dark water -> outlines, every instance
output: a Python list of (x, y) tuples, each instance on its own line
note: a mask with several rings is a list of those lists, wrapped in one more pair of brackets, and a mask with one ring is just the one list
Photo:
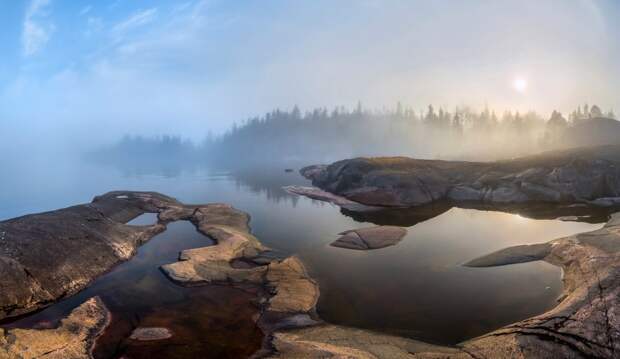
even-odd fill
[[(318, 310), (321, 316), (331, 322), (384, 331), (438, 343), (453, 344), (484, 333), (514, 321), (543, 312), (553, 306), (561, 290), (561, 270), (542, 262), (537, 262), (494, 268), (468, 268), (460, 266), (463, 262), (497, 249), (516, 244), (535, 243), (601, 227), (595, 224), (528, 219), (515, 214), (454, 208), (444, 208), (420, 218), (434, 217), (410, 227), (408, 236), (396, 246), (368, 252), (353, 251), (329, 246), (341, 231), (370, 225), (371, 218), (345, 216), (337, 207), (284, 193), (280, 186), (292, 184), (308, 185), (307, 181), (295, 173), (285, 173), (283, 168), (228, 173), (204, 169), (111, 168), (82, 163), (60, 164), (52, 171), (34, 165), (0, 179), (0, 186), (13, 189), (0, 193), (0, 219), (89, 201), (95, 195), (116, 189), (160, 191), (187, 203), (227, 202), (251, 214), (253, 231), (264, 244), (287, 254), (298, 254), (319, 282), (321, 294)], [(198, 234), (189, 223), (179, 222), (170, 225), (168, 230), (141, 248), (136, 258), (118, 267), (87, 290), (36, 315), (20, 320), (19, 325), (29, 324), (68, 310), (95, 293), (100, 294), (118, 318), (103, 339), (99, 354), (126, 353), (144, 356), (177, 353), (192, 349), (188, 342), (200, 341), (200, 348), (211, 357), (239, 357), (261, 339), (250, 319), (255, 310), (251, 304), (251, 294), (221, 287), (182, 288), (167, 281), (157, 268), (161, 264), (175, 261), (179, 250), (207, 245), (211, 242)], [(149, 343), (139, 347), (123, 339), (135, 325), (154, 325), (171, 327), (179, 335), (161, 348)]]
[[(111, 324), (98, 342), (94, 356), (98, 358), (118, 357), (124, 355), (131, 358), (146, 358), (153, 357), (178, 358), (199, 357), (208, 352), (211, 357), (228, 358), (238, 358), (250, 355), (261, 346), (262, 334), (251, 318), (258, 312), (251, 302), (253, 294), (221, 286), (197, 287), (187, 288), (178, 286), (169, 281), (159, 270), (159, 266), (176, 261), (180, 250), (213, 245), (212, 241), (198, 232), (190, 222), (178, 221), (168, 225), (166, 231), (156, 236), (140, 248), (136, 256), (114, 268), (111, 272), (97, 279), (85, 290), (42, 311), (10, 323), (7, 327), (53, 327), (74, 308), (93, 296), (100, 296), (112, 314)], [(167, 327), (174, 333), (173, 337), (164, 341), (150, 342), (140, 342), (127, 339), (135, 327)], [(144, 214), (129, 223), (136, 225), (153, 224), (156, 220), (155, 214)]]

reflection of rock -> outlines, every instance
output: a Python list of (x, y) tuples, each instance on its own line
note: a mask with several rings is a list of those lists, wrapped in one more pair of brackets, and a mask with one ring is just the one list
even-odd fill
[(4, 331), (0, 330), (0, 358), (42, 358), (57, 359), (80, 358), (89, 358), (96, 339), (108, 323), (109, 313), (99, 298), (91, 298), (71, 312), (69, 316), (61, 321), (59, 326), (54, 329), (12, 329)]
[(337, 240), (331, 243), (332, 246), (350, 249), (365, 250), (378, 249), (393, 245), (399, 242), (406, 235), (407, 231), (405, 228), (393, 226), (377, 226), (375, 227), (363, 228), (351, 230), (340, 233), (342, 235)]
[(332, 203), (346, 209), (358, 211), (365, 211), (378, 209), (376, 207), (363, 205), (348, 199), (320, 189), (315, 187), (299, 186), (286, 186), (282, 188), (289, 193), (305, 196), (312, 199)]
[(112, 266), (133, 256), (138, 246), (166, 228), (162, 223), (149, 226), (129, 226), (126, 222), (146, 212), (156, 212), (171, 208), (179, 208), (181, 204), (169, 197), (154, 193), (132, 192), (112, 192), (105, 195), (97, 197), (90, 203), (38, 214), (29, 215), (0, 222), (0, 314), (0, 318), (23, 314), (48, 305), (57, 299), (71, 295), (82, 289), (96, 277), (109, 270)]
[(620, 206), (620, 146), (604, 146), (551, 152), (510, 160), (486, 163), (412, 159), (403, 157), (377, 158), (358, 158), (340, 161), (327, 166), (312, 166), (300, 171), (316, 186), (335, 195), (363, 204), (373, 206), (417, 206), (439, 201), (493, 203), (498, 205), (541, 202), (558, 203), (590, 203), (594, 205), (609, 206)]
[(508, 248), (469, 262), (468, 266), (482, 266), (503, 265), (541, 259), (560, 266), (564, 269), (564, 294), (558, 306), (544, 314), (515, 323), (477, 338), (464, 342), (453, 348), (435, 346), (408, 339), (361, 330), (325, 324), (307, 328), (283, 330), (274, 333), (272, 343), (275, 349), (274, 358), (302, 357), (307, 358), (339, 357), (370, 358), (590, 358), (615, 358), (620, 351), (620, 249), (620, 213), (618, 213), (600, 230), (554, 240), (549, 243)]
[(136, 329), (130, 334), (130, 339), (140, 341), (151, 341), (162, 340), (167, 339), (172, 337), (172, 333), (169, 329), (161, 327), (141, 327)]
[(543, 357), (551, 355), (558, 357), (585, 357), (614, 358), (620, 351), (620, 262), (620, 213), (618, 213), (601, 229), (551, 241), (547, 243), (525, 246), (516, 246), (501, 250), (471, 261), (465, 265), (476, 267), (511, 264), (534, 260), (543, 260), (562, 267), (564, 271), (564, 291), (560, 305), (546, 313), (505, 327), (491, 333), (465, 343), (465, 349), (481, 357), (488, 357), (510, 353), (527, 353), (532, 357)]

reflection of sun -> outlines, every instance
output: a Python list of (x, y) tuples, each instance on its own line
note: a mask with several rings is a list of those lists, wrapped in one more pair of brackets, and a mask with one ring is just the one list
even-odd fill
[(526, 79), (522, 77), (516, 77), (513, 82), (513, 86), (516, 91), (522, 93), (523, 93), (526, 91), (527, 87), (528, 84)]
[(513, 218), (518, 222), (522, 222), (528, 219), (518, 214), (514, 214), (516, 215), (513, 215)]

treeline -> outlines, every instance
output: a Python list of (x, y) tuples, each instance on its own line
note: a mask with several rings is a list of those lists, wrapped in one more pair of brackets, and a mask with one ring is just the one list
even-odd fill
[(165, 136), (157, 138), (125, 137), (111, 149), (113, 153), (139, 157), (143, 155), (173, 156), (184, 159), (195, 159), (220, 166), (237, 166), (270, 164), (292, 165), (333, 161), (358, 156), (398, 155), (425, 158), (491, 160), (529, 154), (552, 148), (571, 146), (563, 141), (567, 131), (603, 118), (615, 118), (612, 112), (603, 113), (598, 106), (581, 106), (569, 114), (568, 119), (555, 110), (548, 119), (535, 112), (524, 113), (509, 111), (498, 113), (487, 108), (477, 111), (465, 107), (457, 108), (451, 111), (431, 106), (421, 112), (398, 104), (394, 109), (366, 110), (359, 104), (354, 110), (340, 107), (330, 110), (321, 108), (302, 113), (298, 107), (285, 111), (277, 109), (262, 116), (248, 119), (219, 136), (207, 136), (204, 141), (196, 145), (176, 137)]
[(329, 111), (324, 108), (302, 113), (296, 106), (290, 111), (275, 110), (262, 116), (249, 119), (240, 125), (236, 125), (220, 137), (210, 137), (203, 143), (212, 160), (218, 162), (249, 163), (310, 161), (329, 162), (344, 158), (359, 156), (401, 155), (428, 158), (489, 160), (524, 155), (570, 144), (559, 143), (565, 129), (591, 119), (615, 116), (610, 112), (604, 115), (598, 106), (583, 105), (571, 113), (568, 120), (555, 110), (550, 119), (531, 111), (525, 113), (506, 111), (499, 114), (487, 108), (477, 111), (464, 107), (448, 111), (431, 105), (424, 111), (417, 111), (399, 104), (394, 109), (377, 111), (366, 110), (360, 105), (351, 111), (341, 107)]

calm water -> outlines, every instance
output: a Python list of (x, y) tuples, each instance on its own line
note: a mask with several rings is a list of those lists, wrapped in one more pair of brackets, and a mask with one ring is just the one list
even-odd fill
[[(410, 227), (407, 237), (396, 246), (368, 252), (353, 251), (329, 246), (341, 231), (371, 225), (366, 218), (352, 219), (334, 206), (286, 194), (280, 187), (284, 185), (309, 183), (295, 173), (287, 173), (281, 168), (231, 174), (199, 168), (114, 168), (76, 162), (72, 164), (58, 164), (51, 170), (45, 166), (20, 166), (0, 179), (0, 187), (12, 189), (0, 193), (0, 219), (91, 201), (92, 196), (116, 189), (160, 191), (187, 203), (227, 202), (251, 214), (253, 231), (264, 244), (287, 254), (298, 254), (321, 285), (321, 294), (318, 310), (321, 316), (330, 322), (385, 331), (438, 343), (453, 344), (526, 317), (543, 312), (553, 306), (561, 290), (561, 270), (542, 262), (537, 262), (494, 268), (467, 268), (460, 266), (463, 262), (497, 249), (516, 244), (536, 243), (600, 227), (594, 224), (528, 219), (514, 214), (454, 208), (437, 210), (434, 217)], [(136, 325), (162, 325), (170, 327), (178, 335), (167, 343), (169, 353), (202, 350), (221, 357), (235, 357), (259, 344), (260, 336), (250, 319), (255, 311), (251, 303), (251, 293), (220, 287), (182, 288), (171, 283), (157, 269), (159, 265), (175, 261), (179, 250), (209, 245), (210, 241), (197, 233), (189, 223), (179, 222), (141, 248), (136, 258), (119, 266), (82, 293), (11, 325), (31, 325), (49, 320), (69, 310), (93, 294), (100, 294), (115, 314), (114, 323), (103, 339), (98, 354), (106, 357), (114, 353), (151, 353), (147, 344), (140, 348), (123, 339)], [(198, 349), (188, 343), (202, 342)]]

